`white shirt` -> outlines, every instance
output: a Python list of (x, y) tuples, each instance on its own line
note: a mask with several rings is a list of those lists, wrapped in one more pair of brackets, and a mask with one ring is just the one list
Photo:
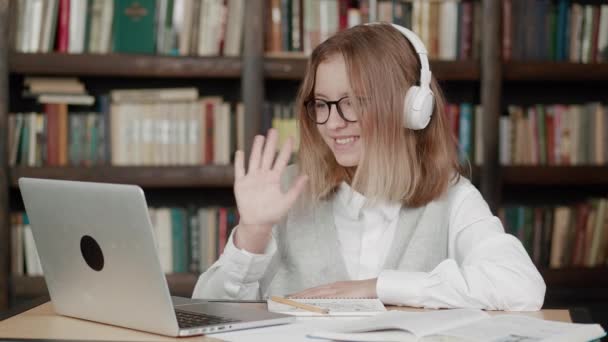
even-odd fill
[[(505, 234), (500, 220), (489, 212), (487, 204), (478, 191), (467, 181), (462, 188), (451, 192), (447, 199), (450, 209), (448, 248), (448, 257), (430, 272), (414, 272), (395, 270), (382, 270), (389, 243), (395, 234), (400, 205), (382, 204), (369, 208), (363, 206), (365, 198), (351, 189), (348, 185), (342, 184), (334, 201), (334, 217), (342, 254), (351, 280), (378, 278), (376, 290), (378, 297), (387, 304), (434, 308), (473, 308), (515, 310), (537, 310), (542, 307), (545, 291), (545, 284), (519, 240), (511, 235)], [(224, 252), (214, 267), (222, 267), (223, 271), (213, 279), (213, 284), (197, 284), (193, 297), (201, 297), (199, 285), (207, 288), (207, 298), (211, 298), (215, 288), (218, 296), (225, 291), (231, 294), (233, 298), (256, 298), (259, 287), (259, 282), (277, 249), (274, 237), (270, 241), (263, 255), (253, 254), (237, 248), (233, 243), (233, 233), (229, 238)], [(512, 279), (527, 279), (516, 284), (512, 284)]]

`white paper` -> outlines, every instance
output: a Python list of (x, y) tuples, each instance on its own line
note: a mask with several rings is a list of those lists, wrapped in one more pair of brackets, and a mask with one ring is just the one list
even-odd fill
[(521, 342), (556, 341), (563, 337), (565, 341), (587, 341), (599, 338), (605, 335), (601, 326), (594, 324), (579, 324), (558, 322), (514, 315), (499, 315), (488, 319), (479, 321), (457, 328), (444, 331), (442, 335), (458, 336), (469, 340), (476, 341), (510, 342), (514, 341)]
[(351, 321), (358, 318), (346, 317), (338, 317), (327, 316), (323, 317), (298, 317), (295, 323), (266, 327), (233, 331), (229, 332), (209, 335), (211, 337), (227, 341), (252, 342), (284, 341), (295, 342), (309, 342), (314, 341), (319, 342), (319, 340), (307, 337), (308, 334), (314, 331), (321, 330), (330, 329), (336, 325), (341, 326), (344, 322)]
[[(321, 298), (315, 299), (307, 298), (301, 299), (289, 299), (302, 303), (324, 308), (329, 309), (329, 315), (344, 316), (365, 316), (376, 315), (387, 311), (383, 304), (379, 299), (358, 298), (345, 298), (341, 299)], [(268, 311), (301, 316), (321, 316), (322, 314), (304, 310), (299, 308), (273, 301), (269, 298), (268, 303)]]
[[(487, 313), (477, 309), (457, 309), (453, 310), (445, 310), (425, 312), (413, 312), (391, 311), (368, 318), (348, 322), (341, 326), (335, 325), (332, 329), (324, 332), (351, 333), (397, 329), (410, 332), (418, 337), (436, 334), (440, 331), (445, 329), (449, 329), (489, 317)], [(313, 335), (320, 337), (322, 332)]]

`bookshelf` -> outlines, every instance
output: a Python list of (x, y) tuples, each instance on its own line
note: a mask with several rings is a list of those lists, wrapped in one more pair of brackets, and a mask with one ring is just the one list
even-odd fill
[(134, 166), (116, 167), (112, 166), (94, 167), (14, 167), (9, 169), (10, 186), (17, 188), (19, 177), (28, 177), (58, 179), (82, 181), (103, 182), (133, 184), (149, 188), (218, 187), (231, 188), (234, 178), (233, 166), (209, 165), (207, 166), (176, 166), (158, 167)]
[[(179, 80), (183, 82), (205, 79), (222, 79), (240, 82), (240, 97), (245, 104), (246, 136), (251, 137), (261, 131), (261, 116), (264, 99), (283, 98), (294, 95), (292, 91), (304, 76), (307, 60), (301, 53), (266, 53), (264, 47), (264, 0), (247, 0), (245, 31), (242, 57), (198, 57), (112, 54), (106, 55), (84, 54), (75, 55), (55, 53), (33, 54), (9, 52), (13, 50), (8, 39), (9, 0), (0, 0), (0, 137), (7, 136), (7, 117), (9, 110), (9, 78), (32, 74), (40, 75), (88, 77), (94, 82), (109, 82), (117, 80), (136, 78), (144, 83), (150, 80)], [(559, 186), (575, 187), (574, 192), (581, 193), (577, 186), (608, 188), (608, 166), (500, 166), (498, 159), (499, 130), (498, 121), (505, 104), (503, 94), (509, 83), (574, 84), (584, 87), (589, 80), (595, 85), (608, 83), (608, 64), (584, 64), (560, 62), (501, 61), (501, 0), (474, 0), (482, 3), (483, 23), (480, 60), (450, 61), (431, 60), (431, 67), (435, 76), (445, 85), (446, 94), (459, 93), (471, 101), (480, 99), (484, 109), (484, 164), (472, 170), (474, 180), (493, 209), (497, 209), (504, 201), (503, 193), (512, 187), (525, 187), (524, 197), (531, 187), (542, 196), (544, 189)], [(9, 295), (20, 297), (34, 297), (46, 293), (46, 288), (42, 277), (10, 276), (10, 262), (9, 196), (17, 192), (16, 185), (18, 177), (37, 177), (137, 184), (145, 188), (169, 189), (178, 194), (188, 188), (230, 188), (233, 180), (232, 166), (123, 167), (8, 167), (6, 140), (0, 139), (0, 310), (9, 307)], [(596, 289), (608, 286), (608, 267), (548, 269), (541, 271), (548, 285), (548, 295), (589, 300), (593, 299), (608, 300), (605, 293)], [(179, 295), (190, 295), (197, 277), (193, 274), (171, 274), (166, 277), (172, 292)], [(542, 89), (537, 89), (541, 97), (545, 95)]]

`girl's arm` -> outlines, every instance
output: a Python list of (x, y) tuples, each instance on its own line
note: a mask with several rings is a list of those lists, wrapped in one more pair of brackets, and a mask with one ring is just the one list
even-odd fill
[(467, 307), (494, 310), (538, 310), (542, 307), (546, 287), (544, 281), (519, 240), (513, 236), (505, 233), (500, 220), (493, 216), (482, 196), (471, 184), (455, 191), (450, 219), (448, 258), (442, 262), (431, 272), (410, 272), (391, 270), (384, 270), (378, 278), (377, 291), (379, 297), (384, 303), (434, 308), (460, 308)]
[(233, 231), (227, 242), (222, 256), (205, 272), (199, 277), (192, 296), (193, 298), (216, 299), (260, 299), (259, 286), (259, 281), (265, 273), (277, 249), (274, 237), (271, 235), (270, 239), (263, 254), (256, 254), (248, 252), (247, 250), (236, 247), (233, 241), (235, 234), (239, 227), (237, 226)]

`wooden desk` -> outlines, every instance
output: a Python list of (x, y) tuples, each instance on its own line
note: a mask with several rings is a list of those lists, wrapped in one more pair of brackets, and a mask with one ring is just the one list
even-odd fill
[[(114, 341), (195, 341), (207, 342), (220, 340), (210, 337), (202, 336), (176, 339), (107, 325), (100, 324), (88, 321), (66, 317), (55, 314), (50, 301), (6, 319), (0, 322), (0, 339), (12, 338), (19, 339), (67, 340)], [(524, 315), (551, 320), (571, 322), (571, 318), (568, 310), (543, 310), (538, 312), (516, 313)], [(422, 309), (391, 307), (390, 309), (413, 311), (423, 311)], [(266, 304), (242, 304), (262, 307)], [(504, 314), (504, 312), (488, 312), (492, 314)]]

